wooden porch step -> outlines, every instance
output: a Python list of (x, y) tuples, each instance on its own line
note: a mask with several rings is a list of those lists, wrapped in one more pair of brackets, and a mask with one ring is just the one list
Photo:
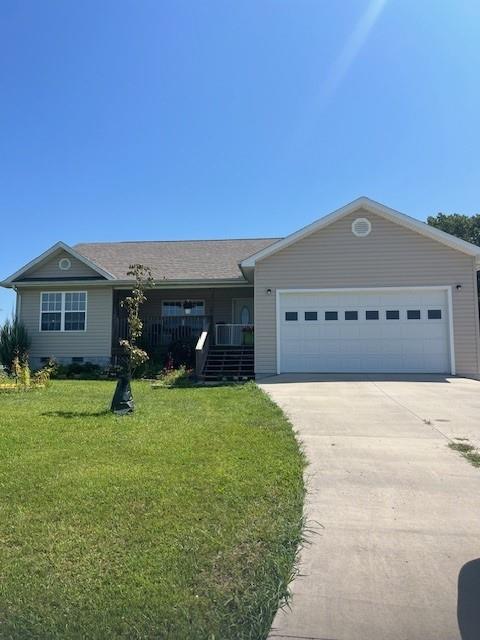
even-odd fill
[(223, 347), (215, 345), (210, 348), (204, 368), (202, 377), (206, 382), (225, 381), (246, 381), (254, 378), (254, 351), (253, 346), (243, 345), (233, 347)]

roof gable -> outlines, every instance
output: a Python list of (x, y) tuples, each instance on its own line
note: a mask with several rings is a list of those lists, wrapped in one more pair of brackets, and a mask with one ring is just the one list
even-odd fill
[[(115, 279), (113, 275), (100, 267), (86, 257), (82, 255), (66, 244), (62, 242), (58, 242), (40, 255), (25, 265), (19, 270), (7, 278), (3, 284), (11, 284), (21, 281), (28, 281), (31, 279), (51, 280), (55, 279), (62, 280), (71, 280), (72, 276), (76, 279), (88, 278), (95, 275), (99, 278), (109, 280)], [(71, 259), (72, 265), (75, 268), (71, 275), (70, 270), (62, 271), (57, 267), (58, 262), (62, 257), (67, 257)]]
[(409, 229), (449, 247), (475, 257), (480, 263), (480, 247), (467, 242), (411, 217), (385, 206), (366, 197), (361, 197), (310, 224), (247, 258), (241, 262), (241, 269), (252, 269), (257, 261), (268, 257), (310, 235), (321, 230), (344, 217), (353, 213), (358, 210), (366, 211), (380, 216), (394, 223)]

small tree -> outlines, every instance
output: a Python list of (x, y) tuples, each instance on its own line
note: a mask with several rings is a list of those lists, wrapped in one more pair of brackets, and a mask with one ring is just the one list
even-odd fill
[(132, 374), (137, 367), (148, 360), (148, 354), (137, 345), (142, 335), (143, 323), (140, 317), (140, 306), (146, 301), (145, 290), (154, 285), (151, 270), (143, 265), (139, 264), (134, 264), (129, 267), (127, 274), (135, 279), (135, 284), (131, 294), (121, 301), (121, 306), (127, 310), (127, 318), (128, 334), (126, 339), (120, 340), (120, 345), (123, 349), (123, 354), (121, 358), (121, 370), (111, 405), (111, 411), (119, 415), (123, 415), (134, 411), (134, 402), (131, 387)]

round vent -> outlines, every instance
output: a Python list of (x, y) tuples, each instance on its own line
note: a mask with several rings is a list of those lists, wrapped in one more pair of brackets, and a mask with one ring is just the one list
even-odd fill
[(60, 258), (58, 265), (60, 269), (65, 271), (70, 269), (71, 267), (71, 261), (67, 258), (62, 258), (61, 260)]
[(372, 226), (369, 220), (365, 218), (358, 218), (353, 221), (352, 226), (352, 231), (355, 236), (360, 237), (365, 237), (369, 235), (371, 231)]

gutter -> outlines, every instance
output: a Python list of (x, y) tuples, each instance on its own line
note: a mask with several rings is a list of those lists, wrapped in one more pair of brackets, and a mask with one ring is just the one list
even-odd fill
[[(90, 287), (98, 287), (118, 289), (127, 289), (133, 287), (134, 280), (101, 280), (97, 281), (85, 280), (68, 281), (62, 280), (50, 281), (24, 282), (20, 281), (15, 282), (1, 281), (0, 286), (17, 290), (17, 288), (35, 288), (75, 286)], [(202, 288), (239, 287), (252, 286), (252, 284), (245, 279), (220, 279), (216, 280), (165, 280), (155, 281), (154, 289), (173, 288)]]

